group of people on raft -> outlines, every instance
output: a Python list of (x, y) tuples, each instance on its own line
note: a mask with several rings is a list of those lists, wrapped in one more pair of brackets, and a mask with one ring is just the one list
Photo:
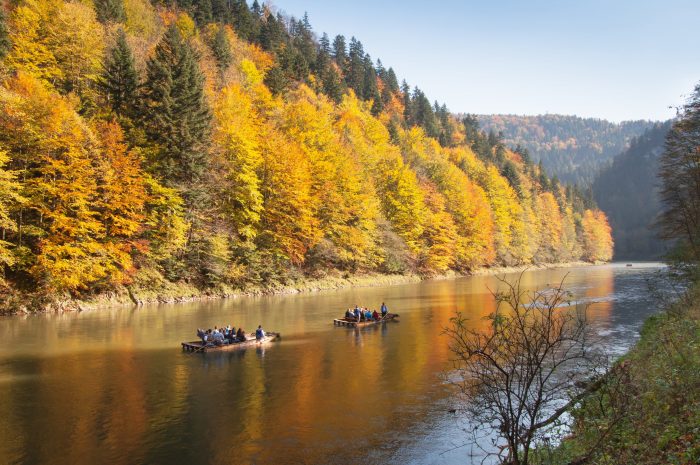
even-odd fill
[(381, 316), (376, 309), (370, 312), (370, 309), (364, 307), (360, 307), (356, 305), (354, 309), (348, 308), (345, 314), (345, 319), (349, 321), (377, 321), (386, 317), (388, 313), (388, 308), (383, 301), (380, 308)]
[[(197, 336), (202, 340), (202, 344), (206, 345), (209, 343), (219, 346), (226, 344), (230, 344), (242, 342), (248, 340), (245, 330), (240, 326), (238, 330), (230, 325), (226, 325), (228, 326), (219, 328), (215, 325), (213, 329), (204, 330), (199, 328), (197, 330)], [(262, 340), (266, 335), (261, 325), (259, 325), (255, 332), (255, 340)]]

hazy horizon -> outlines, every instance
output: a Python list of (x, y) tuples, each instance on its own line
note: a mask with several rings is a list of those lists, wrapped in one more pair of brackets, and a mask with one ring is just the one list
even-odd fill
[(306, 11), (316, 34), (328, 33), (331, 39), (338, 34), (359, 39), (374, 61), (379, 57), (385, 66), (394, 68), (399, 78), (422, 89), (430, 100), (445, 103), (453, 113), (526, 115), (559, 114), (601, 119), (617, 122), (632, 120), (664, 121), (675, 116), (675, 108), (683, 104), (700, 78), (700, 61), (687, 59), (700, 45), (700, 30), (693, 24), (700, 11), (700, 5), (686, 0), (665, 2), (639, 1), (606, 2), (598, 0), (575, 4), (543, 0), (523, 4), (514, 0), (500, 0), (493, 2), (463, 2), (448, 0), (436, 7), (413, 1), (394, 5), (390, 2), (359, 0), (326, 2), (318, 0), (276, 0), (273, 4), (279, 11), (301, 18)]

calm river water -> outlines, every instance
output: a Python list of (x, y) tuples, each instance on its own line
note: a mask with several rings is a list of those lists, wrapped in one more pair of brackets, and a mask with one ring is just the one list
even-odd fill
[[(440, 377), (449, 368), (447, 340), (440, 333), (457, 309), (470, 316), (476, 326), (486, 324), (481, 318), (495, 309), (488, 288), (497, 288), (496, 278), (483, 276), (385, 287), (351, 289), (289, 296), (247, 297), (214, 302), (95, 311), (72, 314), (0, 318), (0, 463), (5, 464), (336, 464), (445, 464), (468, 463), (463, 420), (448, 412), (455, 398)], [(598, 332), (606, 336), (611, 352), (621, 353), (634, 341), (641, 322), (656, 309), (646, 281), (659, 271), (659, 264), (636, 264), (632, 267), (613, 265), (525, 272), (523, 283), (529, 288), (543, 288), (568, 274), (566, 285), (578, 298), (593, 302), (590, 311)], [(261, 322), (266, 329), (282, 332), (282, 341), (259, 349), (225, 353), (187, 354), (180, 351), (180, 341), (195, 339), (195, 328), (229, 324), (252, 330)], [(354, 304), (378, 307), (383, 300), (401, 321), (358, 330), (332, 326), (332, 319)]]

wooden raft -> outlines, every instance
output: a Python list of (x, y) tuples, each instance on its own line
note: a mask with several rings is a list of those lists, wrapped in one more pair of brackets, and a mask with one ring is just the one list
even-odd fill
[(237, 342), (218, 346), (211, 343), (203, 345), (201, 341), (183, 342), (181, 344), (183, 350), (187, 352), (203, 352), (201, 353), (211, 352), (228, 351), (253, 347), (281, 339), (280, 333), (272, 332), (266, 332), (266, 336), (262, 339), (258, 340), (254, 337), (242, 342)]
[(356, 320), (349, 320), (344, 318), (338, 319), (333, 320), (335, 326), (342, 326), (355, 328), (359, 328), (378, 324), (383, 323), (387, 321), (393, 320), (399, 316), (398, 314), (389, 313), (384, 317), (378, 320), (364, 321), (357, 322)]

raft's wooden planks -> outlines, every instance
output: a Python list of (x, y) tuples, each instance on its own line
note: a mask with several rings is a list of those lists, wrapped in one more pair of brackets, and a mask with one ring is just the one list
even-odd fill
[(378, 320), (366, 321), (359, 321), (361, 322), (354, 321), (350, 321), (344, 318), (340, 319), (334, 319), (333, 321), (335, 326), (343, 326), (357, 328), (374, 325), (386, 322), (394, 319), (398, 317), (398, 314), (388, 313), (385, 317)]
[(183, 350), (187, 352), (213, 352), (234, 350), (251, 347), (277, 340), (281, 338), (280, 333), (271, 332), (267, 332), (265, 337), (261, 340), (258, 340), (254, 338), (245, 340), (244, 342), (239, 342), (218, 346), (211, 344), (203, 346), (201, 341), (185, 342), (181, 343)]

